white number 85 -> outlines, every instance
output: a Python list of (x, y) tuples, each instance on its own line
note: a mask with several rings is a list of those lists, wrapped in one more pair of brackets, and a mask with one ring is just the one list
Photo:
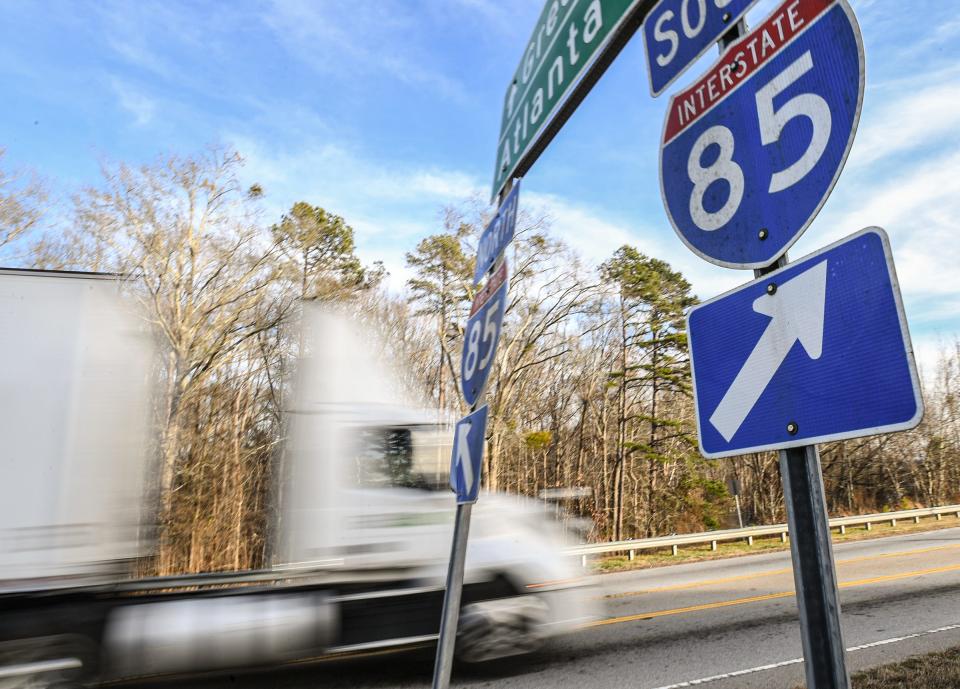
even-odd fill
[[(807, 51), (756, 92), (755, 98), (762, 144), (766, 146), (778, 141), (786, 123), (798, 116), (806, 116), (812, 123), (812, 135), (809, 145), (801, 157), (785, 169), (773, 173), (769, 187), (770, 194), (781, 191), (794, 185), (810, 172), (820, 159), (828, 143), (832, 125), (831, 113), (827, 102), (818, 94), (806, 93), (793, 97), (778, 110), (773, 108), (773, 99), (813, 67), (812, 55)], [(734, 138), (730, 129), (722, 125), (716, 125), (704, 131), (693, 145), (687, 163), (688, 174), (694, 185), (690, 200), (689, 210), (694, 223), (704, 231), (713, 231), (727, 224), (738, 209), (744, 193), (744, 178), (742, 169), (732, 158), (734, 150)], [(704, 196), (711, 183), (721, 179), (727, 180), (730, 188), (726, 202), (718, 211), (710, 212), (703, 207)], [(714, 143), (721, 149), (717, 158), (709, 167), (702, 167), (700, 161), (703, 152)]]
[[(471, 378), (477, 369), (481, 329), (481, 323), (478, 318), (473, 324), (467, 337), (467, 353), (465, 358), (463, 375), (467, 379)], [(497, 337), (497, 326), (493, 319), (499, 307), (499, 299), (490, 304), (486, 313), (483, 326), (483, 341), (485, 345), (488, 340), (492, 343)], [(484, 369), (488, 365), (494, 350), (491, 345), (487, 350), (484, 357), (479, 362), (479, 369)]]

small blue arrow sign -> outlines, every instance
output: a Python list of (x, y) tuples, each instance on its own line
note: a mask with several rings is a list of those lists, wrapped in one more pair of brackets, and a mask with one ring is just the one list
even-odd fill
[(495, 264), (497, 259), (514, 237), (518, 206), (520, 180), (518, 179), (492, 219), (482, 234), (478, 244), (478, 249), (473, 284), (477, 286), (483, 277)]
[(481, 482), (482, 460), (488, 408), (484, 405), (458, 422), (455, 427), (455, 436), (451, 460), (450, 483), (451, 489), (457, 494), (457, 504), (463, 504), (476, 502)]
[(507, 265), (505, 258), (485, 285), (477, 294), (472, 305), (470, 315), (464, 330), (464, 343), (461, 360), (461, 381), (464, 398), (471, 407), (476, 403), (485, 389), (494, 360), (506, 306), (508, 283)]
[(706, 260), (729, 268), (762, 268), (774, 262), (802, 235), (830, 194), (844, 164), (856, 132), (864, 90), (864, 61), (861, 35), (847, 0), (788, 0), (757, 27), (728, 48), (718, 62), (690, 87), (672, 97), (667, 110), (660, 153), (661, 192), (670, 222), (688, 248)]
[(911, 428), (918, 424), (924, 412), (918, 378), (887, 237), (881, 228), (869, 228), (737, 289), (691, 309), (687, 319), (700, 447), (705, 456), (717, 457), (798, 446)]
[(659, 95), (725, 33), (737, 23), (756, 0), (660, 0), (645, 18), (643, 26), (643, 33), (649, 71), (651, 95), (655, 97)]

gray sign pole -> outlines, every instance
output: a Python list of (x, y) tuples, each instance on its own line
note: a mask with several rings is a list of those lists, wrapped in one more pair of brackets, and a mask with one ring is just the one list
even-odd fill
[[(816, 444), (779, 451), (779, 459), (790, 538), (796, 596), (799, 613), (807, 689), (849, 689), (850, 682), (845, 663), (845, 651), (840, 620), (840, 604), (819, 453)], [(785, 254), (774, 265), (754, 271), (757, 278), (787, 264), (787, 258)]]
[(849, 689), (850, 682), (845, 663), (845, 652), (840, 621), (840, 605), (819, 454), (816, 445), (780, 450), (780, 465), (790, 537), (796, 595), (801, 625), (801, 638), (805, 661), (806, 684), (809, 689)]
[[(850, 681), (845, 662), (845, 650), (840, 622), (840, 603), (819, 453), (816, 444), (779, 451), (779, 459), (790, 538), (797, 604), (799, 612), (807, 689), (849, 689)], [(721, 55), (732, 42), (746, 33), (745, 22), (741, 20), (719, 41)], [(785, 253), (774, 264), (754, 271), (754, 276), (758, 278), (786, 265), (788, 260)]]
[[(472, 503), (462, 504), (457, 503), (450, 562), (447, 575), (443, 608), (433, 675), (432, 689), (448, 689), (450, 681), (455, 650), (465, 567), (465, 561), (472, 508)], [(497, 200), (498, 209), (514, 186), (511, 178), (504, 186)], [(481, 393), (470, 409), (471, 414), (482, 406), (483, 397)], [(493, 266), (498, 265), (499, 261), (494, 261)]]
[(449, 685), (454, 654), (462, 593), (466, 554), (472, 507), (472, 503), (457, 504), (449, 568), (447, 575), (445, 593), (433, 678), (433, 689), (447, 689)]

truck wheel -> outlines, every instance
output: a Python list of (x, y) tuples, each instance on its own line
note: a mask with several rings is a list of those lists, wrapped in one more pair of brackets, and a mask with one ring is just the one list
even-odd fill
[(457, 658), (467, 663), (480, 663), (495, 659), (531, 653), (542, 646), (544, 639), (543, 629), (548, 615), (548, 606), (535, 595), (525, 595), (468, 604), (462, 609), (458, 629)]

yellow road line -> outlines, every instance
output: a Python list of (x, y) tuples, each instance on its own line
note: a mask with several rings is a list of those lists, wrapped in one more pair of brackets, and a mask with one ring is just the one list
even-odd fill
[[(764, 601), (791, 597), (795, 595), (794, 590), (774, 593), (672, 609), (635, 614), (595, 621), (586, 625), (587, 627), (602, 626), (634, 621), (650, 619), (693, 612), (734, 606)], [(839, 583), (839, 588), (848, 588), (933, 574), (942, 573), (960, 570), (960, 564), (880, 576), (866, 579), (854, 580)]]
[(791, 597), (795, 594), (791, 591), (761, 595), (750, 597), (673, 609), (643, 613), (599, 620), (588, 624), (587, 626), (602, 626), (640, 620), (644, 620), (673, 615), (719, 608), (745, 604), (781, 598)]
[(843, 582), (838, 583), (838, 588), (846, 588), (883, 582), (896, 580), (918, 576), (948, 572), (960, 570), (960, 565), (949, 565), (940, 567), (918, 570), (911, 572), (879, 576), (870, 578)]
[[(784, 568), (755, 573), (703, 580), (681, 584), (671, 585), (618, 593), (608, 594), (602, 598), (613, 599), (642, 595), (646, 594), (690, 589), (707, 586), (792, 573), (792, 568)], [(951, 549), (960, 548), (960, 544), (952, 544), (906, 551), (857, 557), (836, 561), (837, 566), (867, 561), (907, 556)]]
[(792, 572), (792, 568), (771, 570), (755, 573), (712, 579), (702, 580), (681, 584), (653, 587), (646, 589), (604, 595), (605, 599), (612, 599), (636, 596), (645, 594), (684, 590), (707, 586), (777, 575), (788, 574)]

